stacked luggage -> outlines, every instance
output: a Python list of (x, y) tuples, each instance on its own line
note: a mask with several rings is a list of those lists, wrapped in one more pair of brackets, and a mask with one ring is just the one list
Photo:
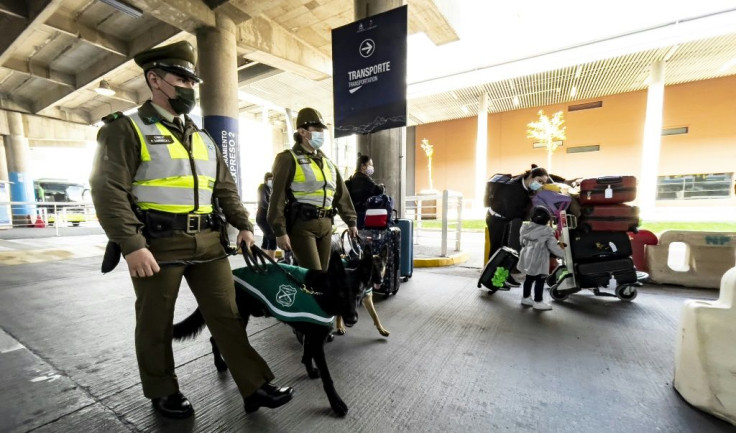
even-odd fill
[(632, 176), (607, 176), (584, 179), (580, 184), (580, 194), (581, 214), (578, 220), (577, 229), (570, 231), (571, 250), (576, 269), (576, 273), (580, 287), (607, 287), (614, 278), (618, 286), (637, 282), (637, 273), (631, 256), (632, 251), (628, 232), (636, 232), (639, 225), (639, 211), (637, 207), (625, 203), (636, 199), (636, 178)]

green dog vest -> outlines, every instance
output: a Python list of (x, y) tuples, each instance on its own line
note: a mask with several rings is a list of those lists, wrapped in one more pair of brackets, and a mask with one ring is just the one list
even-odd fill
[[(233, 274), (236, 288), (243, 290), (261, 301), (267, 308), (271, 315), (284, 322), (307, 322), (332, 327), (336, 317), (327, 315), (320, 307), (313, 295), (302, 289), (308, 269), (284, 264), (275, 265), (268, 263), (266, 273), (257, 273), (245, 267), (234, 269)], [(296, 280), (296, 282), (279, 270), (274, 267), (279, 266)]]

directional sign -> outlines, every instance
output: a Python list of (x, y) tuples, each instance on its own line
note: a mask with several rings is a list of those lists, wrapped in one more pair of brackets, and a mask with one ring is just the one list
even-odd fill
[(407, 5), (379, 14), (332, 30), (333, 86), (335, 125), (335, 138), (355, 134), (366, 134), (390, 128), (406, 126), (406, 101)]

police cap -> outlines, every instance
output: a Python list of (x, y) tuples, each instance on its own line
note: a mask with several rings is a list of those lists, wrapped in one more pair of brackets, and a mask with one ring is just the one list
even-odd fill
[(303, 108), (298, 112), (296, 124), (296, 128), (302, 128), (306, 129), (310, 126), (318, 126), (324, 128), (326, 128), (321, 114), (316, 110), (312, 108)]
[(139, 53), (134, 56), (134, 61), (143, 69), (145, 73), (151, 69), (156, 68), (184, 77), (189, 78), (201, 83), (202, 81), (195, 73), (196, 54), (191, 44), (187, 41), (181, 41), (176, 43), (144, 51)]

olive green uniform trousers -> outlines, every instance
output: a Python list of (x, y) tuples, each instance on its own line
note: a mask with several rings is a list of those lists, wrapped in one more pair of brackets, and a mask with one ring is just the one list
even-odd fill
[(295, 257), (299, 266), (305, 268), (313, 270), (328, 270), (331, 249), (332, 235), (332, 219), (324, 217), (310, 220), (296, 219), (288, 232), (290, 243)]
[[(172, 348), (174, 309), (182, 277), (186, 280), (194, 295), (208, 327), (216, 342), (243, 397), (250, 395), (266, 382), (270, 382), (274, 377), (267, 364), (251, 346), (236, 306), (234, 281), (228, 259), (224, 257), (210, 262), (187, 265), (162, 266), (160, 272), (151, 277), (132, 278), (136, 296), (136, 320), (135, 341), (138, 364), (144, 395), (149, 398), (166, 396), (179, 391)], [(195, 235), (176, 230), (173, 236), (149, 240), (149, 247), (157, 261), (186, 260), (206, 260), (224, 256), (224, 251), (217, 231), (207, 229)]]

